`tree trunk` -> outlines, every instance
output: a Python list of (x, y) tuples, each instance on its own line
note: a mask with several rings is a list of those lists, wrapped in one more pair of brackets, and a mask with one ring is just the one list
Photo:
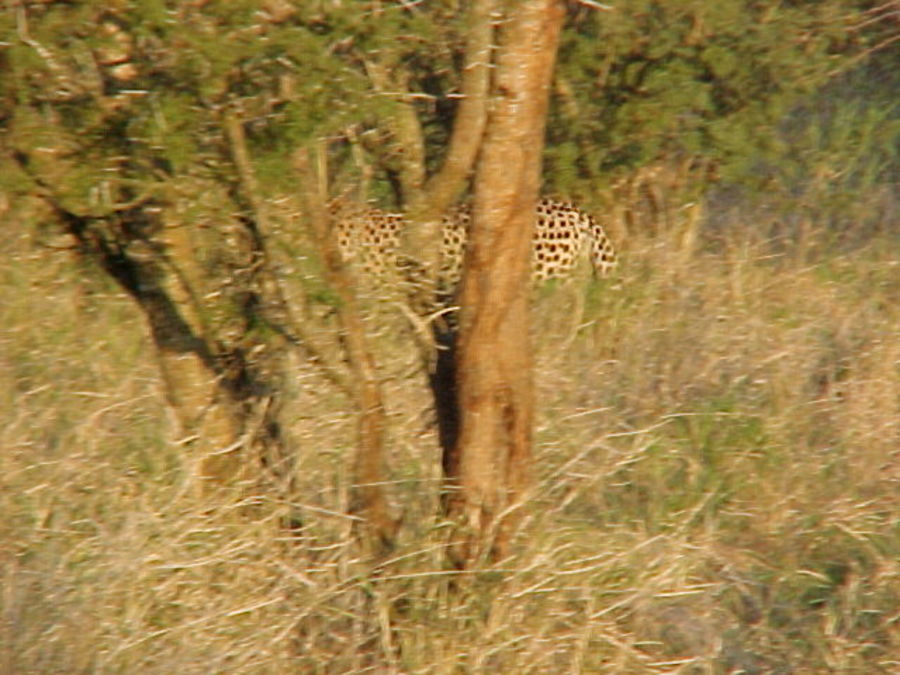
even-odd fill
[[(233, 269), (224, 263), (213, 270), (198, 257), (212, 246), (224, 247), (224, 231), (230, 227), (241, 236), (230, 244), (235, 259), (259, 262), (264, 253), (259, 233), (247, 234), (254, 227), (252, 213), (245, 223), (206, 228), (183, 223), (177, 214), (184, 206), (172, 180), (150, 195), (99, 214), (84, 214), (84, 205), (71, 206), (31, 167), (31, 158), (20, 153), (15, 159), (34, 182), (37, 196), (47, 203), (64, 229), (77, 241), (79, 252), (116, 281), (134, 300), (147, 321), (167, 399), (177, 421), (179, 443), (186, 448), (197, 494), (207, 500), (225, 490), (270, 489), (273, 477), (282, 489), (290, 486), (292, 458), (278, 422), (284, 341), (255, 329), (273, 302), (258, 271), (266, 266), (258, 263), (225, 293), (223, 278), (236, 279)], [(209, 298), (214, 288), (216, 300), (201, 305), (201, 298)], [(231, 317), (216, 325), (210, 317)]]
[[(495, 11), (499, 0), (471, 0), (467, 3), (465, 36), (466, 42), (460, 80), (459, 102), (446, 152), (438, 170), (426, 178), (425, 135), (414, 107), (408, 100), (401, 107), (399, 113), (387, 120), (387, 126), (403, 150), (398, 171), (404, 208), (411, 225), (404, 234), (404, 248), (410, 258), (423, 266), (427, 279), (433, 280), (437, 270), (440, 247), (440, 218), (447, 212), (464, 188), (471, 174), (481, 142), (487, 117), (487, 102), (490, 84), (490, 66), (494, 40)], [(372, 61), (367, 68), (375, 90), (405, 91), (402, 75), (391, 78), (382, 64)], [(430, 297), (425, 303), (431, 310)]]
[(533, 409), (532, 361), (529, 312), (531, 243), (540, 179), (540, 163), (549, 90), (564, 8), (560, 0), (534, 0), (508, 4), (492, 88), (492, 105), (477, 166), (473, 218), (460, 297), (462, 308), (458, 349), (457, 376), (460, 428), (456, 446), (444, 463), (450, 485), (450, 514), (463, 521), (465, 542), (457, 553), (457, 563), (465, 565), (486, 554), (495, 559), (506, 555), (530, 479)]
[(379, 556), (387, 553), (392, 549), (399, 522), (391, 516), (384, 488), (385, 408), (373, 357), (370, 350), (356, 295), (354, 282), (342, 261), (326, 207), (324, 152), (320, 152), (318, 172), (312, 171), (306, 150), (300, 150), (295, 155), (295, 167), (302, 183), (306, 188), (301, 196), (322, 261), (326, 279), (338, 297), (337, 313), (346, 347), (346, 355), (352, 378), (348, 391), (353, 401), (358, 417), (358, 441), (353, 466), (353, 488), (351, 498), (351, 511), (361, 517), (365, 524), (364, 537), (373, 553)]

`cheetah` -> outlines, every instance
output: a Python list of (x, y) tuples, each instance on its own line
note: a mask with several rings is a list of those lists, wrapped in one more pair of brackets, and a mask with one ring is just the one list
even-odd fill
[[(537, 204), (532, 254), (532, 278), (537, 283), (570, 277), (582, 259), (587, 258), (594, 272), (602, 277), (608, 276), (618, 263), (614, 247), (602, 227), (594, 218), (571, 203), (543, 197)], [(337, 221), (337, 240), (344, 260), (358, 266), (367, 276), (382, 278), (396, 265), (399, 258), (401, 233), (408, 223), (402, 214), (368, 208), (340, 215)], [(468, 227), (471, 220), (471, 208), (463, 205), (442, 218), (441, 267), (438, 280), (443, 288), (454, 288), (460, 280)]]
[(356, 266), (367, 276), (374, 279), (384, 279), (395, 265), (400, 251), (400, 240), (402, 231), (408, 224), (403, 214), (386, 212), (372, 207), (344, 211), (334, 209), (338, 244), (342, 259), (346, 262)]

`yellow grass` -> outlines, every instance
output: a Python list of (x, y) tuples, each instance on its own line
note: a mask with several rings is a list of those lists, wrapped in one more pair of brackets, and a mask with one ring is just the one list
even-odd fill
[(347, 402), (309, 366), (298, 362), (286, 418), (299, 455), (297, 504), (307, 527), (293, 539), (275, 526), (280, 506), (263, 501), (250, 518), (195, 503), (185, 480), (186, 462), (172, 432), (142, 321), (127, 297), (61, 252), (40, 248), (24, 236), (2, 239), (5, 266), (0, 271), (0, 603), (0, 672), (280, 673), (824, 673), (896, 673), (900, 666), (900, 242), (885, 235), (845, 252), (777, 250), (748, 227), (706, 238), (697, 254), (676, 256), (663, 238), (631, 243), (618, 279), (591, 286), (577, 333), (561, 289), (539, 295), (537, 320), (539, 416), (535, 491), (515, 556), (495, 568), (463, 575), (447, 572), (440, 559), (447, 537), (436, 515), (439, 466), (421, 375), (393, 332), (382, 330), (378, 348), (390, 408), (391, 496), (404, 517), (400, 549), (376, 572), (352, 543), (346, 509), (353, 424)]

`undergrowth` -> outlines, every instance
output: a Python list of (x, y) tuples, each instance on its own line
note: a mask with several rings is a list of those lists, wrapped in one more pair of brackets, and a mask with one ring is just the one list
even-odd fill
[(2, 672), (493, 673), (890, 673), (900, 671), (900, 334), (900, 243), (888, 230), (849, 252), (820, 247), (814, 255), (777, 254), (749, 228), (737, 228), (689, 255), (673, 256), (664, 237), (629, 242), (618, 278), (588, 287), (580, 312), (573, 312), (562, 288), (540, 294), (536, 302), (538, 416), (535, 487), (514, 556), (495, 566), (460, 574), (442, 563), (447, 534), (438, 517), (439, 460), (422, 376), (397, 333), (374, 326), (390, 415), (391, 498), (404, 517), (398, 551), (375, 568), (354, 544), (347, 505), (354, 423), (348, 404), (309, 364), (297, 362), (286, 419), (299, 456), (297, 502), (306, 527), (292, 534), (276, 527), (281, 507), (261, 495), (250, 516), (237, 505), (198, 504), (187, 486), (185, 457), (172, 434), (143, 322), (128, 299), (56, 250), (41, 249), (24, 236), (1, 241), (7, 264), (0, 274), (0, 477), (1, 665)]

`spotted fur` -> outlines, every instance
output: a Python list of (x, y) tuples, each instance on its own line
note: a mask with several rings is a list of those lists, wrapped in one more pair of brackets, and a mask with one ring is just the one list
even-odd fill
[[(571, 203), (544, 198), (537, 203), (532, 260), (533, 279), (538, 282), (569, 277), (583, 259), (587, 258), (596, 274), (606, 277), (616, 265), (616, 254), (611, 242), (602, 227), (594, 218)], [(357, 265), (369, 276), (383, 277), (397, 264), (402, 230), (407, 224), (403, 214), (383, 212), (377, 209), (364, 209), (339, 217), (337, 221), (338, 242), (344, 259)], [(441, 280), (446, 287), (456, 286), (460, 278), (471, 213), (469, 207), (462, 207), (454, 210), (442, 219)]]

